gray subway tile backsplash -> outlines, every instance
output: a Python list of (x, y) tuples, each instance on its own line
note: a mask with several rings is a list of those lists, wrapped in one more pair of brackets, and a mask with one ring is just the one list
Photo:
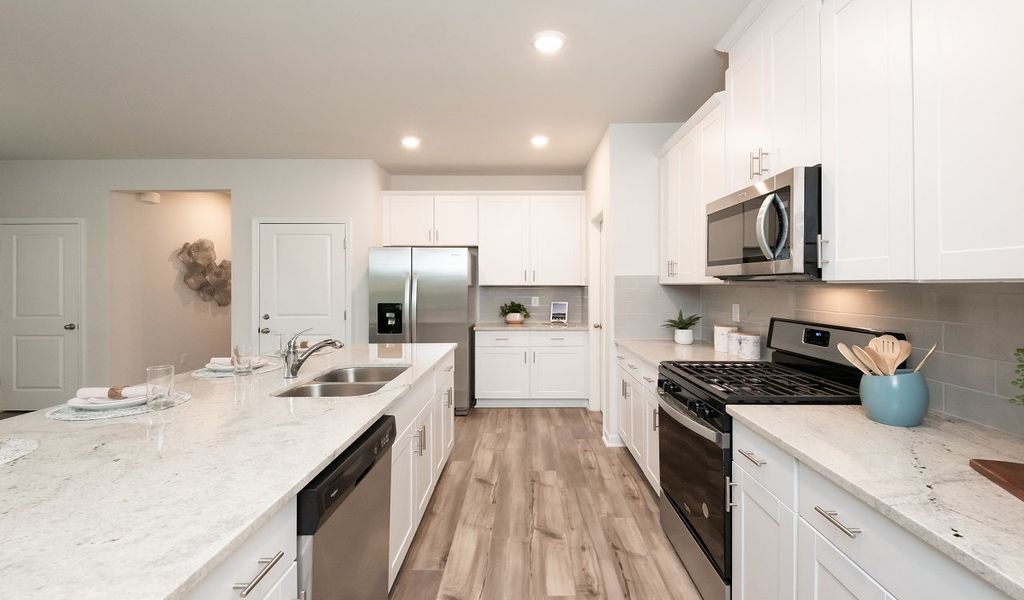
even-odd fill
[[(547, 321), (550, 317), (550, 303), (556, 301), (563, 301), (569, 304), (568, 321), (575, 323), (586, 321), (587, 299), (586, 288), (581, 286), (525, 287), (484, 286), (478, 289), (479, 322), (497, 322), (502, 320), (499, 311), (499, 307), (510, 301), (516, 301), (526, 306), (530, 312), (532, 321)], [(538, 307), (531, 306), (532, 297), (539, 298)]]

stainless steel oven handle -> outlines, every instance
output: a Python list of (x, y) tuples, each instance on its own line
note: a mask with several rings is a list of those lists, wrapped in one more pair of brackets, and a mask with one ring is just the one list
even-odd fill
[[(772, 192), (765, 199), (758, 211), (758, 218), (755, 230), (758, 236), (758, 244), (761, 248), (761, 253), (769, 260), (775, 260), (790, 239), (790, 215), (786, 214), (782, 199)], [(773, 205), (778, 213), (778, 224), (780, 231), (777, 246), (773, 248), (768, 243), (768, 211)]]
[(692, 432), (707, 440), (712, 442), (719, 446), (723, 445), (724, 436), (725, 435), (700, 423), (693, 418), (680, 411), (666, 402), (664, 393), (659, 392), (659, 406), (675, 421)]

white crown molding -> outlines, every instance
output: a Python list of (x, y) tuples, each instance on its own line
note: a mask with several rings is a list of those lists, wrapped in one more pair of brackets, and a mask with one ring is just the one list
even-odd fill
[(714, 49), (720, 52), (727, 53), (749, 28), (771, 2), (771, 0), (752, 0), (732, 25), (715, 45)]
[(666, 154), (684, 137), (689, 133), (709, 114), (717, 107), (723, 103), (725, 98), (725, 92), (721, 91), (714, 94), (692, 115), (681, 125), (663, 145), (658, 155), (660, 157)]

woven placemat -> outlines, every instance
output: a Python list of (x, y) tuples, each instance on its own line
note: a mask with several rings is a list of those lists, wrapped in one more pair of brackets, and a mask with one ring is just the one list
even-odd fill
[[(49, 419), (63, 421), (86, 421), (108, 419), (143, 414), (152, 411), (148, 405), (144, 403), (136, 406), (107, 410), (83, 410), (65, 405), (58, 406), (47, 412), (45, 416)], [(174, 394), (175, 402), (164, 410), (177, 406), (191, 399), (191, 394), (179, 391)]]

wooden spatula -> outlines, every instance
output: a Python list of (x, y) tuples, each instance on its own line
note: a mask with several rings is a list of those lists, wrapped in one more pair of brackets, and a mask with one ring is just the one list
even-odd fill
[(864, 364), (845, 343), (841, 342), (837, 344), (837, 348), (843, 357), (847, 359), (852, 365), (866, 375), (872, 375), (871, 371)]
[(868, 350), (855, 345), (851, 349), (856, 357), (868, 368), (872, 375), (881, 375), (882, 371), (876, 363), (874, 359), (867, 351)]
[(899, 340), (893, 336), (889, 335), (884, 335), (871, 339), (868, 345), (868, 349), (872, 350), (877, 357), (876, 362), (882, 373), (889, 375), (894, 374), (899, 361), (896, 361), (899, 355)]

